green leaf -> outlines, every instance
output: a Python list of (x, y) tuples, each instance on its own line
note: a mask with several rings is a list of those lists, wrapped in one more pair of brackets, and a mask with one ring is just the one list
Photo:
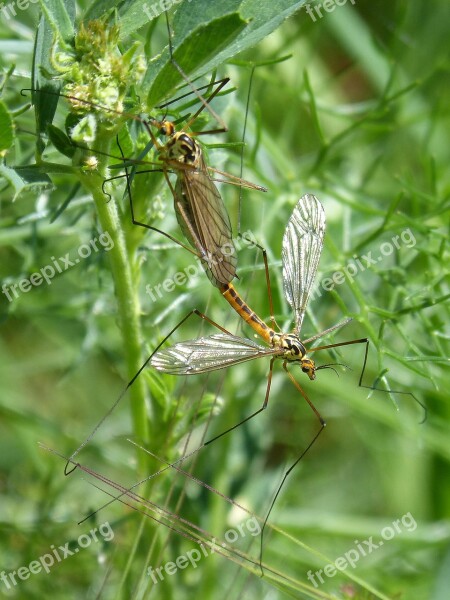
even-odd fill
[[(219, 3), (214, 3), (197, 0), (193, 3), (185, 2), (178, 8), (172, 23), (174, 55), (175, 60), (181, 63), (186, 74), (191, 78), (196, 78), (212, 70), (241, 52), (252, 47), (276, 29), (284, 20), (292, 15), (305, 4), (305, 0), (282, 0), (276, 3), (268, 0), (225, 0)], [(152, 107), (168, 97), (176, 85), (182, 83), (183, 79), (170, 60), (167, 47), (156, 60), (150, 64), (144, 79), (144, 84), (149, 88), (148, 105)], [(240, 31), (235, 20), (238, 12)], [(187, 51), (191, 53), (186, 59), (183, 54)], [(230, 31), (234, 22), (235, 32)], [(229, 30), (221, 31), (221, 26)]]
[(37, 30), (34, 47), (32, 73), (32, 102), (35, 108), (37, 142), (37, 148), (39, 155), (44, 151), (45, 144), (41, 136), (46, 133), (47, 125), (52, 122), (55, 114), (59, 98), (60, 82), (47, 79), (43, 74), (43, 70), (51, 72), (50, 56), (52, 51), (53, 39), (52, 30), (44, 16), (42, 17)]
[(71, 0), (66, 1), (60, 0), (40, 0), (40, 4), (43, 12), (46, 18), (50, 24), (54, 33), (59, 39), (60, 43), (64, 46), (70, 43), (74, 36), (74, 30), (73, 26), (74, 16), (74, 2)]
[(68, 136), (61, 130), (54, 125), (50, 124), (48, 127), (48, 133), (50, 140), (53, 144), (57, 150), (67, 157), (72, 158), (75, 152), (75, 149)]
[[(123, 0), (96, 0), (90, 4), (85, 13), (83, 19), (85, 22), (91, 20), (99, 19), (103, 17), (113, 11), (114, 9), (122, 4)], [(142, 13), (141, 15), (141, 27), (142, 25)]]
[[(244, 22), (237, 13), (232, 14), (212, 21), (206, 25), (202, 25), (196, 30), (194, 35), (188, 37), (174, 52), (174, 58), (185, 74), (195, 73), (209, 60), (211, 56), (220, 52), (232, 42), (245, 26)], [(172, 90), (183, 80), (180, 74), (169, 60), (163, 67), (154, 81), (147, 99), (148, 106), (152, 107), (156, 105), (162, 100), (167, 98)], [(153, 72), (151, 64), (146, 74)]]
[(134, 151), (134, 147), (133, 143), (128, 127), (124, 125), (120, 130), (117, 137), (124, 156), (128, 157), (132, 156)]
[(0, 164), (0, 174), (14, 188), (14, 195), (12, 199), (13, 202), (22, 199), (20, 198), (31, 193), (36, 195), (46, 191), (50, 191), (55, 188), (48, 176), (30, 168), (20, 168), (14, 169)]
[(14, 137), (13, 123), (12, 118), (5, 104), (0, 100), (0, 157), (5, 154), (7, 150), (11, 147)]
[(147, 24), (160, 14), (164, 12), (159, 3), (148, 2), (150, 0), (132, 0), (125, 5), (125, 6), (118, 10), (120, 27), (120, 37), (123, 39), (129, 36)]
[[(32, 76), (32, 102), (35, 108), (37, 136), (37, 145), (38, 153), (41, 154), (45, 146), (42, 135), (46, 133), (47, 125), (52, 123), (56, 110), (59, 98), (60, 84), (58, 81), (49, 79), (43, 73), (53, 73), (53, 67), (50, 58), (52, 53), (54, 42), (54, 38), (52, 28), (47, 18), (42, 16), (38, 26), (35, 41), (33, 57)], [(67, 0), (65, 3), (65, 10), (73, 23), (75, 18), (75, 0)], [(51, 2), (48, 7), (51, 9), (53, 3)]]

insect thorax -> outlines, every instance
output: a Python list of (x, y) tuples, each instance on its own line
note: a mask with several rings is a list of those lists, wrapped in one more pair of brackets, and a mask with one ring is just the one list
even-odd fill
[(167, 143), (165, 147), (166, 150), (165, 154), (168, 159), (173, 160), (196, 167), (200, 164), (201, 156), (201, 149), (195, 140), (190, 136), (184, 132), (176, 132)]
[(311, 380), (315, 380), (315, 373), (316, 369), (314, 361), (306, 356), (306, 349), (305, 347), (296, 334), (285, 334), (281, 333), (272, 337), (272, 344), (280, 349), (280, 354), (277, 356), (285, 361), (296, 362), (300, 365), (302, 372), (306, 373)]
[(305, 356), (306, 352), (306, 348), (302, 343), (297, 335), (293, 334), (279, 334), (273, 337), (272, 342), (274, 346), (278, 346), (283, 351), (282, 358), (292, 361), (299, 361)]

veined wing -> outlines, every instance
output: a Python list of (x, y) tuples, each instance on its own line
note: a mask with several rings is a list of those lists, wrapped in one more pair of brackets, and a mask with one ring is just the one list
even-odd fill
[(284, 234), (282, 248), (283, 280), (285, 297), (292, 308), (295, 316), (295, 333), (300, 332), (309, 297), (315, 278), (323, 245), (323, 239), (325, 231), (325, 215), (323, 207), (320, 202), (314, 195), (306, 194), (298, 202), (289, 220)]
[(149, 364), (159, 371), (175, 375), (188, 375), (217, 370), (263, 356), (275, 354), (280, 351), (275, 348), (264, 347), (249, 339), (221, 333), (205, 337), (178, 343), (168, 348), (156, 352)]
[(219, 192), (209, 176), (203, 158), (201, 157), (199, 168), (194, 170), (186, 169), (179, 171), (175, 191), (175, 209), (180, 226), (185, 236), (201, 256), (203, 266), (211, 282), (217, 287), (230, 282), (235, 278), (237, 259), (232, 237), (232, 232), (230, 220)]

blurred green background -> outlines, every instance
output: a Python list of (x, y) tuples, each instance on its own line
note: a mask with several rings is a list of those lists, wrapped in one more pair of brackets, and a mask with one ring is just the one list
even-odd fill
[[(0, 580), (3, 597), (38, 598), (51, 594), (58, 598), (340, 598), (445, 599), (450, 585), (449, 370), (449, 112), (448, 5), (444, 2), (412, 3), (362, 0), (319, 13), (310, 5), (314, 20), (303, 8), (257, 45), (219, 68), (219, 75), (229, 75), (236, 90), (213, 103), (231, 131), (225, 136), (202, 137), (211, 165), (239, 176), (240, 150), (214, 147), (242, 137), (252, 62), (266, 62), (290, 55), (286, 61), (256, 68), (252, 80), (244, 155), (244, 178), (269, 187), (269, 193), (243, 192), (241, 231), (251, 231), (268, 253), (276, 319), (284, 331), (293, 326), (282, 289), (281, 238), (296, 199), (307, 192), (317, 194), (326, 209), (327, 229), (318, 282), (369, 254), (383, 259), (312, 300), (302, 331), (303, 339), (351, 315), (353, 322), (333, 336), (335, 341), (369, 337), (371, 344), (364, 384), (411, 392), (428, 408), (428, 418), (409, 395), (367, 391), (357, 386), (364, 351), (359, 345), (316, 357), (317, 363), (342, 362), (351, 368), (319, 371), (315, 382), (292, 370), (327, 423), (325, 431), (290, 476), (277, 501), (264, 536), (265, 578), (259, 573), (260, 538), (249, 533), (231, 546), (249, 554), (236, 562), (217, 553), (154, 584), (147, 572), (197, 547), (195, 542), (116, 501), (80, 526), (76, 523), (109, 499), (79, 470), (65, 479), (64, 461), (37, 447), (40, 442), (67, 456), (82, 442), (120, 394), (128, 380), (124, 341), (128, 331), (120, 328), (109, 253), (94, 253), (63, 274), (9, 302), (2, 293), (0, 464), (1, 570), (10, 573), (69, 541), (73, 550), (79, 536), (108, 521), (115, 539), (99, 541), (10, 589)], [(131, 438), (167, 460), (178, 458), (190, 431), (193, 449), (208, 425), (207, 440), (257, 410), (264, 398), (269, 361), (259, 360), (213, 374), (183, 379), (144, 373), (150, 439), (142, 441), (134, 426), (127, 394), (77, 459), (122, 486), (129, 486), (161, 467), (126, 440)], [(275, 364), (269, 407), (263, 414), (204, 449), (183, 468), (263, 518), (286, 468), (300, 455), (319, 429), (317, 420), (279, 365)], [(52, 217), (71, 195), (77, 179), (64, 173), (52, 177), (55, 190), (28, 189), (12, 203), (13, 192), (4, 172), (1, 187), (0, 267), (3, 285), (17, 282), (99, 236), (99, 223), (90, 195), (79, 187), (65, 210), (52, 222)], [(132, 228), (120, 185), (116, 191), (124, 235), (132, 237), (130, 256), (141, 313), (142, 363), (159, 341), (194, 307), (231, 331), (252, 337), (203, 274), (153, 300), (148, 291), (194, 263), (190, 255), (157, 235)], [(4, 75), (14, 63), (16, 69), (3, 88), (2, 99), (14, 116), (16, 141), (4, 160), (7, 166), (34, 164), (36, 123), (20, 88), (29, 87), (38, 7), (33, 4), (9, 20), (0, 12), (0, 66)], [(228, 530), (249, 517), (219, 495), (171, 470), (138, 490), (160, 506), (164, 505), (221, 541)], [(417, 527), (402, 525), (401, 532), (349, 568), (316, 586), (306, 577), (372, 537), (377, 543), (383, 529), (409, 513)], [(270, 317), (261, 253), (243, 248), (239, 255), (237, 287), (262, 318)], [(155, 226), (180, 237), (169, 190), (158, 180), (147, 194)], [(168, 43), (163, 18), (132, 35), (154, 56)], [(213, 333), (212, 326), (193, 317), (172, 336), (175, 342)], [(233, 224), (237, 231), (239, 192), (233, 185), (220, 187)], [(88, 3), (79, 2), (80, 19)], [(52, 163), (59, 153), (49, 148)], [(56, 118), (62, 124), (64, 105)]]

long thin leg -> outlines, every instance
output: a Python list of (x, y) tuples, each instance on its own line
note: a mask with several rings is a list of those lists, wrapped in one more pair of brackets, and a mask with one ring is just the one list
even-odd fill
[(239, 237), (250, 242), (254, 245), (261, 251), (263, 259), (265, 272), (267, 293), (268, 297), (270, 318), (269, 319), (272, 325), (272, 328), (276, 328), (280, 331), (279, 327), (274, 316), (273, 299), (271, 290), (270, 273), (268, 264), (267, 253), (264, 247), (254, 240), (251, 240), (244, 235), (239, 233)]
[(179, 64), (175, 61), (173, 53), (172, 36), (169, 23), (168, 14), (165, 10), (165, 15), (168, 34), (168, 40), (169, 48), (170, 60), (181, 76), (185, 81), (191, 88), (193, 92), (198, 98), (202, 104), (204, 108), (206, 108), (217, 122), (227, 131), (226, 125), (222, 120), (198, 91), (194, 85), (190, 81), (187, 75)]
[[(100, 507), (94, 512), (98, 512), (116, 500), (119, 499), (129, 491), (160, 475), (169, 469), (176, 468), (180, 464), (197, 453), (205, 447), (238, 427), (251, 419), (261, 412), (267, 407), (270, 394), (274, 357), (270, 361), (269, 373), (267, 382), (265, 398), (262, 406), (248, 417), (237, 424), (211, 439), (205, 442), (195, 449), (187, 454), (161, 468), (161, 469), (136, 483), (130, 488)], [(131, 384), (145, 367), (157, 351), (173, 333), (182, 324), (194, 313), (201, 318), (218, 328), (225, 333), (230, 333), (202, 313), (194, 309), (175, 327), (171, 331), (158, 346), (153, 352), (141, 368), (138, 373), (127, 386), (113, 406), (106, 415), (100, 422), (89, 437), (77, 451), (69, 457), (65, 468), (70, 464), (74, 465), (72, 469), (64, 474), (69, 474), (77, 468), (78, 464), (73, 461), (73, 458), (79, 451), (92, 437), (108, 415), (112, 412), (124, 395)]]
[(353, 340), (326, 345), (316, 347), (309, 350), (308, 354), (321, 350), (331, 349), (338, 347), (356, 344), (366, 344), (365, 349), (362, 369), (360, 375), (358, 385), (359, 387), (385, 393), (407, 395), (411, 396), (414, 400), (424, 411), (424, 415), (419, 423), (425, 422), (427, 415), (427, 407), (421, 402), (418, 399), (412, 392), (401, 390), (385, 389), (374, 386), (366, 385), (362, 383), (367, 363), (369, 346), (369, 342), (368, 338), (362, 338)]
[[(202, 106), (194, 113), (185, 126), (187, 129), (194, 122), (205, 108), (209, 110), (213, 116), (217, 113), (211, 110), (210, 103), (218, 94), (225, 85), (229, 82), (229, 78), (224, 78), (224, 79), (215, 83), (220, 83), (217, 87), (207, 99), (203, 98), (200, 94), (197, 94), (200, 98), (202, 102)], [(220, 128), (215, 130), (214, 133), (222, 133), (228, 131), (228, 130), (224, 122), (219, 118), (217, 123), (222, 124)], [(196, 90), (198, 93), (199, 91), (197, 88)], [(193, 135), (199, 135), (194, 133), (193, 133)], [(212, 131), (209, 132), (212, 133)]]
[[(210, 323), (224, 333), (231, 335), (227, 330), (216, 323), (211, 319), (196, 309), (193, 309), (179, 321), (157, 346), (144, 362), (137, 372), (127, 384), (113, 404), (106, 413), (100, 420), (89, 435), (75, 451), (70, 456), (68, 460), (64, 471), (65, 475), (68, 475), (76, 469), (76, 464), (74, 463), (74, 459), (84, 447), (88, 444), (105, 421), (112, 413), (125, 395), (129, 389), (147, 366), (154, 355), (173, 334), (176, 330), (188, 320), (194, 314)], [(75, 466), (69, 470), (68, 467), (70, 463), (75, 464)]]
[(306, 393), (288, 370), (286, 361), (283, 362), (283, 367), (288, 376), (295, 387), (299, 391), (310, 407), (318, 419), (320, 424), (320, 428), (306, 448), (294, 462), (286, 471), (278, 488), (272, 500), (269, 508), (264, 520), (261, 531), (260, 544), (260, 563), (261, 575), (264, 575), (262, 564), (263, 542), (264, 531), (272, 510), (285, 482), (292, 471), (312, 447), (322, 432), (326, 425), (326, 423)]
[(272, 377), (273, 369), (273, 363), (276, 357), (272, 357), (270, 362), (269, 371), (267, 382), (265, 398), (263, 403), (261, 407), (249, 416), (233, 426), (211, 439), (205, 442), (199, 449), (212, 443), (218, 439), (239, 427), (253, 418), (266, 409), (268, 404), (270, 393)]
[[(219, 92), (230, 80), (229, 76), (224, 78), (196, 88), (198, 92), (211, 89), (215, 85), (221, 86)], [(157, 106), (158, 109), (162, 109), (167, 107), (176, 102), (192, 95), (192, 91), (179, 96), (178, 97), (170, 101)], [(216, 96), (218, 92), (214, 92), (214, 96)], [(207, 100), (208, 103), (211, 100)]]
[[(125, 172), (127, 193), (129, 200), (131, 218), (134, 225), (137, 225), (156, 232), (164, 236), (169, 239), (195, 256), (201, 258), (199, 254), (191, 248), (186, 245), (182, 242), (166, 232), (148, 224), (138, 221), (135, 217), (133, 203), (132, 198), (131, 185), (127, 166), (124, 166)], [(166, 170), (162, 169), (167, 181), (172, 189)], [(122, 156), (124, 159), (123, 151), (121, 146), (119, 140), (117, 140), (117, 144), (120, 150)]]
[[(209, 105), (214, 98), (219, 94), (223, 87), (229, 83), (230, 79), (228, 76), (224, 78), (210, 83), (199, 88), (196, 88), (189, 82), (190, 87), (195, 90), (187, 93), (157, 107), (159, 108), (163, 108), (188, 96), (194, 94), (201, 99), (202, 104), (198, 110), (191, 116), (189, 116), (186, 122), (180, 130), (183, 131), (191, 127), (191, 126), (206, 107), (212, 115), (211, 108)], [(229, 131), (225, 125), (223, 127), (207, 130), (198, 131), (198, 132), (191, 131), (189, 135), (194, 136), (222, 133)], [(200, 91), (206, 89), (210, 89), (215, 86), (217, 86), (207, 98), (205, 98), (199, 94)]]

